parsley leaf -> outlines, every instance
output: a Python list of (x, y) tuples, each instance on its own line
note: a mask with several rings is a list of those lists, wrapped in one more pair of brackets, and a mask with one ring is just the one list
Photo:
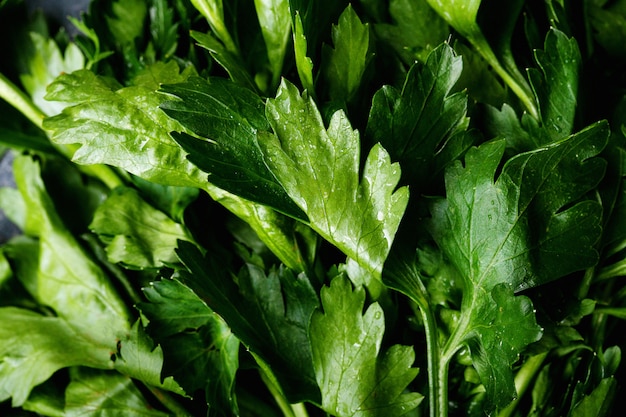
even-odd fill
[(375, 302), (362, 314), (365, 298), (363, 286), (353, 290), (350, 281), (340, 274), (332, 280), (329, 287), (324, 287), (321, 292), (323, 311), (316, 311), (311, 320), (311, 341), (316, 377), (322, 392), (322, 408), (333, 415), (344, 417), (357, 417), (388, 415), (399, 416), (407, 413), (416, 407), (421, 402), (422, 396), (417, 393), (405, 393), (406, 386), (417, 376), (417, 369), (412, 367), (414, 360), (414, 350), (408, 346), (394, 345), (382, 354), (380, 352), (385, 323), (382, 308)]
[(297, 205), (307, 214), (312, 228), (378, 278), (408, 201), (408, 188), (395, 189), (401, 176), (399, 166), (390, 162), (388, 153), (379, 145), (374, 146), (366, 159), (362, 177), (359, 182), (360, 143), (358, 132), (353, 130), (343, 112), (339, 111), (334, 114), (327, 130), (313, 100), (305, 94), (301, 96), (296, 87), (283, 80), (276, 98), (267, 101), (267, 115), (275, 135), (263, 134), (258, 140), (268, 167)]

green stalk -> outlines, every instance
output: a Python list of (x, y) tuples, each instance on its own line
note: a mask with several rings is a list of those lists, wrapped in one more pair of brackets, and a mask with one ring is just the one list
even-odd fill
[(158, 401), (177, 417), (191, 417), (192, 415), (180, 404), (169, 394), (165, 391), (161, 389), (151, 386), (147, 384), (143, 383), (143, 384), (158, 400)]
[(522, 84), (519, 82), (520, 77), (514, 77), (503, 67), (483, 35), (480, 33), (473, 36), (468, 36), (468, 39), (480, 54), (492, 67), (505, 83), (520, 100), (526, 109), (535, 119), (540, 120), (540, 116), (534, 99), (528, 85)]
[(285, 417), (309, 417), (306, 408), (303, 403), (292, 404), (288, 402), (281, 388), (277, 384), (274, 375), (268, 375), (268, 371), (265, 366), (260, 366), (260, 374), (261, 378), (267, 387)]
[[(27, 94), (20, 89), (5, 76), (0, 72), (0, 97), (21, 113), (36, 126), (45, 132), (43, 128), (43, 121), (46, 116), (33, 102)], [(78, 166), (79, 169), (86, 174), (99, 179), (111, 189), (123, 184), (122, 180), (116, 172), (106, 165), (91, 165), (87, 166)], [(78, 146), (62, 146), (53, 143), (53, 146), (66, 158), (70, 159)]]
[[(429, 303), (426, 299), (418, 300), (413, 298), (418, 307), (424, 323), (427, 349), (427, 359), (429, 390), (429, 413), (430, 417), (447, 417), (447, 366), (441, 366), (441, 357), (438, 342), (436, 320)], [(420, 287), (422, 294), (426, 294), (426, 290), (423, 286), (423, 283), (419, 280)]]

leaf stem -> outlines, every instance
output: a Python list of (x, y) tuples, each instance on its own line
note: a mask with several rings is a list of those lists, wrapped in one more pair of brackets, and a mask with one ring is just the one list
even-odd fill
[[(436, 320), (429, 303), (425, 298), (421, 300), (413, 298), (416, 303), (424, 323), (426, 337), (428, 370), (429, 392), (429, 413), (430, 417), (447, 417), (447, 366), (441, 366), (441, 357), (438, 342)], [(419, 282), (423, 294), (427, 293), (420, 279)], [(419, 313), (415, 311), (416, 316)]]
[(268, 375), (265, 367), (261, 366), (259, 370), (261, 378), (270, 392), (285, 417), (309, 417), (305, 405), (302, 403), (292, 404), (288, 402), (281, 388), (277, 384), (273, 375)]
[(45, 115), (32, 101), (26, 94), (7, 78), (4, 74), (0, 73), (0, 97), (9, 103), (13, 107), (20, 112), (29, 120), (34, 124), (41, 129)]
[(529, 86), (521, 83), (522, 78), (513, 76), (503, 67), (490, 46), (482, 34), (481, 32), (468, 37), (468, 39), (484, 59), (489, 63), (504, 82), (520, 100), (526, 109), (535, 119), (540, 120), (540, 115), (533, 97)]

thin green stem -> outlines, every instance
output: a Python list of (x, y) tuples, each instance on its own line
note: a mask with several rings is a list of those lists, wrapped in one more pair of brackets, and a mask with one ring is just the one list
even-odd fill
[[(443, 379), (441, 375), (441, 358), (438, 340), (436, 321), (433, 311), (430, 307), (430, 303), (425, 298), (420, 300), (414, 299), (418, 307), (424, 323), (426, 337), (429, 387), (429, 413), (430, 417), (447, 417), (447, 374)], [(422, 294), (426, 294), (426, 288), (423, 287), (423, 283), (419, 279), (420, 289)], [(448, 374), (445, 366), (444, 373)], [(416, 316), (419, 313), (415, 312)]]
[(481, 32), (473, 36), (468, 36), (468, 39), (485, 60), (487, 61), (506, 84), (520, 100), (522, 104), (526, 109), (535, 119), (540, 120), (540, 115), (536, 104), (528, 85), (522, 84), (517, 78), (513, 76), (504, 68)]
[(309, 417), (305, 406), (303, 403), (291, 404), (286, 398), (281, 388), (276, 384), (274, 375), (268, 375), (264, 366), (260, 366), (260, 376), (270, 392), (285, 417)]
[(32, 101), (28, 95), (19, 88), (1, 73), (0, 74), (0, 97), (9, 103), (13, 107), (19, 111), (29, 120), (34, 124), (41, 129), (45, 115)]
[(166, 391), (144, 383), (144, 385), (154, 396), (159, 402), (177, 417), (192, 417), (192, 415), (177, 401), (168, 393)]

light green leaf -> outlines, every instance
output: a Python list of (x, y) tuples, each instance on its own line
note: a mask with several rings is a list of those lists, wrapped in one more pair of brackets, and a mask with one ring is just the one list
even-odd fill
[(362, 312), (365, 300), (365, 292), (362, 286), (354, 290), (349, 281), (341, 275), (331, 281), (330, 287), (324, 287), (321, 292), (323, 312), (318, 310), (313, 315), (310, 328), (312, 348), (316, 377), (322, 393), (322, 408), (329, 413), (338, 417), (393, 416), (401, 416), (414, 409), (423, 400), (419, 393), (405, 393), (407, 386), (417, 375), (417, 369), (412, 367), (415, 358), (413, 349), (408, 346), (395, 345), (381, 354), (381, 344), (385, 328), (385, 323), (382, 308), (376, 303), (369, 306), (364, 314)]
[(313, 61), (307, 55), (307, 39), (304, 31), (302, 19), (300, 14), (297, 10), (293, 18), (293, 37), (296, 68), (301, 82), (304, 89), (313, 95), (315, 93), (315, 89), (313, 79)]
[(0, 372), (0, 402), (12, 398), (12, 407), (19, 407), (25, 402), (32, 389), (48, 379), (58, 370), (69, 366), (84, 365), (105, 369), (113, 366), (110, 359), (111, 351), (107, 346), (95, 345), (60, 317), (45, 317), (27, 310), (13, 307), (2, 307), (0, 311)]
[(238, 56), (238, 50), (228, 30), (224, 21), (224, 15), (223, 0), (191, 0), (191, 2), (196, 9), (204, 16), (215, 34), (224, 45), (227, 51), (236, 56)]
[(91, 259), (69, 231), (64, 226), (56, 213), (54, 204), (46, 192), (43, 182), (40, 177), (38, 163), (26, 156), (19, 156), (14, 163), (14, 169), (17, 186), (20, 191), (28, 209), (25, 227), (25, 233), (39, 237), (40, 243), (36, 282), (31, 284), (32, 295), (39, 302), (52, 308), (59, 317), (63, 319), (86, 339), (99, 346), (115, 347), (115, 339), (129, 329), (127, 308), (117, 293), (110, 279), (98, 265)]
[(28, 61), (28, 73), (21, 75), (20, 79), (26, 90), (32, 98), (34, 104), (47, 115), (54, 115), (60, 112), (66, 104), (49, 101), (44, 99), (48, 85), (52, 83), (56, 77), (64, 73), (69, 73), (84, 67), (85, 63), (84, 57), (77, 46), (72, 43), (69, 44), (63, 54), (54, 39), (47, 38), (40, 34), (34, 32), (30, 34), (33, 45), (33, 51), (32, 55)]
[(189, 231), (182, 225), (174, 221), (165, 214), (148, 204), (139, 194), (136, 190), (128, 187), (119, 187), (114, 189), (104, 202), (99, 206), (89, 227), (106, 245), (106, 250), (110, 263), (121, 263), (130, 268), (157, 268), (177, 261), (175, 250), (178, 240), (194, 241)]
[(187, 73), (179, 73), (178, 67), (173, 61), (167, 64), (157, 63), (137, 75), (132, 86), (123, 87), (111, 80), (98, 76), (87, 70), (61, 75), (50, 87), (46, 98), (72, 104), (60, 114), (44, 120), (44, 129), (51, 131), (53, 141), (62, 144), (81, 144), (80, 148), (73, 155), (73, 162), (85, 165), (102, 163), (115, 166), (148, 180), (162, 184), (202, 188), (206, 182), (205, 175), (187, 160), (184, 152), (168, 134), (172, 131), (183, 131), (182, 126), (164, 113), (159, 107), (166, 97), (156, 92), (161, 83), (173, 83), (185, 81)]
[(256, 13), (261, 27), (261, 30), (267, 51), (272, 77), (272, 87), (275, 87), (279, 82), (291, 32), (291, 16), (289, 6), (289, 0), (255, 0)]
[(332, 34), (334, 48), (327, 48), (326, 62), (323, 70), (329, 90), (330, 98), (333, 100), (346, 102), (350, 100), (360, 86), (363, 75), (370, 58), (369, 49), (369, 25), (362, 23), (352, 6), (348, 6), (339, 18), (338, 25), (333, 25)]
[(146, 1), (141, 0), (119, 0), (112, 2), (112, 14), (104, 17), (116, 43), (123, 47), (134, 47), (135, 40), (143, 35), (144, 25), (148, 10)]
[(74, 368), (71, 373), (71, 381), (66, 391), (66, 399), (65, 416), (70, 417), (98, 416), (107, 417), (166, 417), (170, 414), (156, 410), (148, 403), (143, 395), (131, 379), (123, 375), (113, 372), (102, 371), (85, 368)]
[(334, 113), (327, 130), (313, 100), (305, 94), (301, 96), (295, 86), (283, 80), (276, 98), (267, 101), (267, 116), (276, 135), (260, 135), (259, 142), (267, 165), (293, 200), (308, 216), (311, 227), (378, 278), (407, 203), (409, 191), (405, 188), (395, 190), (401, 175), (399, 166), (390, 162), (388, 153), (379, 144), (373, 147), (366, 160), (361, 181), (359, 181), (360, 144), (358, 132), (353, 130), (343, 112)]

